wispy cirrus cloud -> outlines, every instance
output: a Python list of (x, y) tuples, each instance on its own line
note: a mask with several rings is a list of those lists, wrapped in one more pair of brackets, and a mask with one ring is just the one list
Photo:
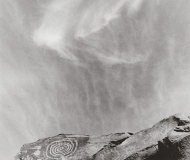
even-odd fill
[[(136, 0), (135, 2), (128, 0), (121, 0), (117, 1), (113, 0), (100, 1), (102, 0), (94, 1), (77, 0), (65, 1), (58, 0), (49, 2), (44, 10), (44, 14), (42, 15), (41, 20), (38, 28), (34, 31), (33, 38), (34, 42), (39, 46), (45, 46), (51, 49), (56, 51), (61, 57), (68, 59), (76, 59), (76, 55), (69, 49), (76, 47), (75, 41), (88, 43), (88, 48), (93, 47), (94, 40), (91, 40), (87, 37), (91, 34), (97, 33), (97, 35), (107, 26), (109, 26), (109, 23), (115, 19), (120, 17), (120, 12), (125, 4), (130, 13), (138, 11), (143, 0)], [(104, 54), (104, 50), (100, 50), (93, 54), (100, 59), (106, 60), (106, 56), (108, 61), (116, 63), (120, 60), (122, 63), (125, 62), (125, 58), (119, 56), (121, 54), (115, 55), (117, 51), (111, 53), (109, 57)], [(96, 37), (96, 41), (101, 41), (101, 37)]]

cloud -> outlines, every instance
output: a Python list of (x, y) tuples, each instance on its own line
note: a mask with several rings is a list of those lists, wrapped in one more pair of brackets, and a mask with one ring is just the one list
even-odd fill
[(138, 12), (138, 11), (140, 8), (143, 2), (143, 0), (136, 0), (129, 3), (131, 4), (127, 7), (129, 7), (128, 12), (129, 15), (131, 15), (137, 12)]
[[(91, 55), (93, 51), (90, 49), (94, 47), (94, 41), (100, 44), (103, 38), (99, 36), (106, 27), (109, 32), (109, 26), (112, 30), (112, 26), (109, 24), (116, 19), (122, 20), (120, 13), (122, 9), (125, 5), (129, 6), (129, 12), (133, 12), (137, 11), (140, 7), (142, 0), (137, 0), (134, 2), (127, 0), (121, 0), (117, 1), (113, 0), (107, 0), (103, 1), (99, 0), (95, 1), (76, 0), (72, 0), (66, 1), (56, 0), (49, 3), (44, 10), (44, 14), (42, 16), (41, 21), (38, 28), (34, 30), (33, 38), (34, 42), (39, 46), (45, 46), (55, 51), (62, 57), (67, 59), (76, 60), (77, 58), (76, 53), (73, 53), (72, 49), (80, 48), (81, 50), (89, 52), (88, 54)], [(125, 56), (122, 56), (123, 53), (119, 51), (110, 51), (109, 57), (103, 48), (98, 50), (95, 50), (94, 56), (105, 61), (112, 63), (128, 63), (129, 59), (131, 59), (127, 52)], [(81, 43), (88, 44), (88, 46), (82, 48), (76, 43)], [(93, 37), (94, 34), (97, 39), (91, 39), (88, 37)], [(108, 40), (106, 40), (107, 45), (111, 47), (112, 44), (109, 44)], [(139, 59), (140, 55), (135, 55), (134, 58), (139, 57), (136, 59)], [(134, 60), (134, 61), (140, 61), (138, 60)], [(102, 48), (102, 46), (98, 47)]]

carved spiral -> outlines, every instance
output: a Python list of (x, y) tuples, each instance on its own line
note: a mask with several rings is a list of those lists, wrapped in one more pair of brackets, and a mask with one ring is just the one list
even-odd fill
[(54, 141), (50, 143), (47, 147), (46, 151), (47, 157), (54, 159), (57, 159), (62, 157), (63, 155), (64, 157), (68, 156), (72, 154), (76, 151), (77, 145), (77, 141), (75, 140), (67, 139), (63, 139), (65, 140)]

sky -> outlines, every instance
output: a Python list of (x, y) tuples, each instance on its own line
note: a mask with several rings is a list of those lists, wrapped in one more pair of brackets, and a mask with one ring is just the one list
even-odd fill
[(7, 160), (13, 158), (23, 144), (33, 142), (39, 139), (63, 133), (99, 135), (117, 132), (135, 132), (151, 126), (160, 120), (173, 114), (182, 112), (190, 114), (190, 29), (190, 1), (184, 0), (87, 0), (0, 0), (0, 143), (0, 155), (2, 160)]

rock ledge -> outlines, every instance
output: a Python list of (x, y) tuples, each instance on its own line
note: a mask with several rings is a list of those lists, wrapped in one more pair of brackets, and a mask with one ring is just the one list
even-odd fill
[(134, 134), (130, 133), (116, 133), (107, 135), (97, 136), (82, 135), (64, 134), (60, 134), (56, 136), (47, 138), (41, 139), (33, 143), (23, 145), (20, 150), (19, 154), (12, 159), (15, 160), (190, 160), (190, 117), (182, 114), (176, 114), (159, 122), (150, 128), (141, 131)]

